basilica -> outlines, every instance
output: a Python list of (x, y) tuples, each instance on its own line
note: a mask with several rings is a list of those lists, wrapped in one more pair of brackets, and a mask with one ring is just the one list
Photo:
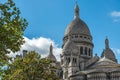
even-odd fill
[(74, 14), (74, 18), (73, 20), (67, 27), (63, 38), (62, 53), (60, 54), (61, 62), (58, 62), (52, 52), (52, 44), (50, 47), (50, 52), (47, 58), (52, 60), (54, 65), (55, 65), (58, 67), (57, 72), (56, 70), (58, 76), (63, 80), (120, 80), (120, 64), (118, 64), (117, 60), (114, 53), (109, 46), (109, 40), (107, 37), (105, 40), (105, 48), (102, 52), (101, 56), (99, 57), (96, 53), (94, 57), (93, 54), (94, 43), (92, 41), (93, 38), (90, 32), (89, 28), (85, 22), (80, 18), (79, 13), (79, 8), (78, 4), (75, 5)]

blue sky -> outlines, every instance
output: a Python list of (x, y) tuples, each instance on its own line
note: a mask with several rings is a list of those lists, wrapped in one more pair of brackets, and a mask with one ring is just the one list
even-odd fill
[[(16, 6), (20, 8), (21, 12), (21, 16), (27, 19), (29, 23), (29, 25), (25, 31), (25, 32), (24, 36), (30, 39), (37, 38), (37, 39), (41, 37), (50, 39), (51, 40), (57, 44), (57, 47), (61, 48), (62, 43), (62, 39), (64, 35), (65, 30), (68, 24), (72, 21), (74, 16), (74, 12), (75, 0), (14, 0), (16, 4)], [(104, 42), (107, 35), (110, 43), (110, 46), (113, 50), (115, 52), (116, 56), (120, 63), (120, 22), (120, 0), (78, 0), (78, 4), (80, 8), (80, 17), (88, 26), (91, 32), (93, 38), (94, 48), (94, 54), (96, 53), (100, 56), (105, 46)], [(0, 1), (4, 2), (6, 0), (0, 0)]]

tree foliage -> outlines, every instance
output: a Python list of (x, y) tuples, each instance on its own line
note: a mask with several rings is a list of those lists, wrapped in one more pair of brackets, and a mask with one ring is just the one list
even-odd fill
[[(19, 8), (17, 8), (15, 4), (12, 0), (9, 0), (5, 3), (0, 3), (0, 66), (4, 66), (2, 65), (7, 64), (10, 59), (6, 54), (7, 54), (11, 51), (13, 51), (14, 52), (19, 50), (20, 48), (20, 44), (21, 46), (24, 42), (23, 35), (23, 33), (25, 29), (28, 24), (26, 20), (27, 19), (25, 19), (21, 17), (20, 16), (20, 12)], [(0, 67), (0, 74), (1, 76), (3, 72), (4, 72)]]
[(21, 13), (19, 9), (19, 8), (16, 7), (14, 2), (11, 0), (9, 0), (5, 3), (0, 3), (0, 54), (6, 54), (10, 51), (9, 50), (14, 52), (19, 50), (20, 49), (20, 45), (24, 43), (23, 34), (23, 33), (25, 29), (28, 24), (26, 20), (27, 19), (25, 19), (21, 17), (20, 18), (20, 13)]
[(56, 69), (52, 67), (49, 60), (45, 59), (46, 58), (41, 58), (39, 54), (38, 54), (33, 51), (25, 55), (26, 56), (22, 58), (20, 57), (15, 59), (13, 63), (9, 65), (9, 68), (6, 72), (5, 77), (4, 75), (3, 80), (59, 80), (56, 75), (54, 69)]

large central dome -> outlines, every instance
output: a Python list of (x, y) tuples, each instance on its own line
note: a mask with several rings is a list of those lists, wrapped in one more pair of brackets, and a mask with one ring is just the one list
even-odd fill
[(75, 15), (74, 19), (67, 27), (66, 32), (65, 30), (65, 35), (72, 34), (80, 34), (91, 35), (90, 31), (88, 27), (85, 22), (80, 19), (79, 16), (79, 8), (77, 4), (75, 7)]
[(68, 26), (65, 32), (65, 35), (72, 34), (82, 34), (91, 35), (90, 31), (88, 27), (85, 22), (84, 22), (79, 18), (75, 18)]

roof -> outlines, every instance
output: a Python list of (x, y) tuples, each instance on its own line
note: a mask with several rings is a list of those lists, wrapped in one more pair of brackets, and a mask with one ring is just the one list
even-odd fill
[(105, 49), (102, 54), (101, 57), (106, 56), (106, 58), (113, 60), (117, 60), (116, 59), (114, 52), (109, 48), (107, 49)]
[(53, 48), (52, 43), (49, 48), (49, 55), (45, 58), (49, 59), (54, 62), (57, 62), (56, 58), (53, 53)]
[(107, 37), (105, 40), (105, 48), (102, 53), (101, 57), (105, 57), (104, 56), (109, 59), (115, 62), (117, 62), (117, 60), (114, 53), (109, 47), (109, 41)]
[(66, 32), (65, 30), (65, 35), (74, 34), (82, 34), (91, 35), (90, 31), (88, 27), (85, 22), (80, 19), (79, 16), (79, 6), (76, 4), (74, 11), (75, 11), (74, 15), (74, 19), (67, 27)]
[(47, 60), (48, 59), (55, 62), (57, 61), (55, 56), (52, 54), (50, 54), (47, 56)]
[(79, 49), (72, 40), (68, 39), (70, 40), (67, 40), (67, 41), (63, 47), (63, 53), (65, 51), (66, 54), (66, 50), (68, 54), (72, 54), (71, 53), (78, 55), (79, 54), (77, 54)]
[(79, 18), (75, 18), (67, 27), (66, 32), (65, 30), (65, 35), (72, 34), (82, 34), (91, 35), (90, 31), (88, 27), (84, 21), (83, 21)]
[(111, 68), (120, 67), (120, 65), (113, 61), (105, 57), (101, 58), (100, 60), (90, 67), (90, 69), (94, 69), (92, 68), (97, 69), (102, 68), (100, 69), (105, 68)]

